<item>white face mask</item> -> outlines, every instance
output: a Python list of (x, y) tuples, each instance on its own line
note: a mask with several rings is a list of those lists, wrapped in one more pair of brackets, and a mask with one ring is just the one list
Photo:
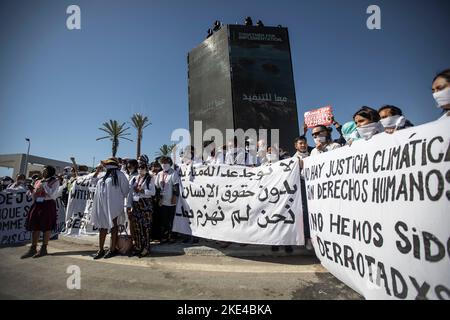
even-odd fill
[(366, 139), (366, 140), (371, 138), (374, 135), (381, 132), (384, 132), (384, 127), (378, 122), (374, 122), (376, 123), (370, 123), (368, 124), (357, 128), (357, 131), (360, 137)]
[(327, 137), (321, 136), (317, 136), (319, 137), (314, 138), (314, 142), (317, 144), (321, 143), (325, 143), (327, 141)]
[(381, 124), (386, 128), (395, 128), (402, 127), (405, 125), (406, 119), (404, 116), (396, 115), (395, 116), (391, 116), (380, 120)]
[(163, 164), (162, 163), (162, 167), (164, 171), (168, 171), (171, 167), (170, 164), (165, 164), (167, 163)]
[(440, 108), (446, 105), (450, 104), (450, 87), (440, 91), (433, 94), (433, 96), (437, 104), (437, 107)]
[(273, 162), (277, 161), (278, 159), (278, 158), (277, 154), (267, 154), (266, 157), (268, 161)]
[(297, 151), (297, 155), (301, 158), (303, 159), (304, 158), (309, 157), (309, 154), (306, 150), (305, 152)]

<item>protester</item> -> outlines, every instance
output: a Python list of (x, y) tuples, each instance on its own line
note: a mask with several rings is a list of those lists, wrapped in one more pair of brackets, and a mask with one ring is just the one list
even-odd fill
[(450, 69), (446, 69), (438, 74), (433, 80), (432, 84), (432, 88), (433, 96), (437, 104), (437, 107), (442, 109), (442, 115), (439, 120), (443, 119), (447, 119), (450, 115)]
[(228, 147), (226, 153), (225, 160), (225, 164), (232, 165), (245, 165), (245, 151), (242, 147), (238, 145), (237, 137), (233, 137), (235, 138), (227, 143)]
[(68, 204), (69, 193), (68, 191), (68, 187), (70, 176), (70, 170), (72, 168), (69, 168), (69, 169), (64, 171), (64, 178), (62, 184), (59, 189), (61, 189), (57, 192), (60, 193), (61, 199), (61, 200), (66, 208)]
[(70, 166), (66, 166), (65, 168), (64, 166), (63, 173), (66, 179), (69, 179), (71, 176), (71, 171), (72, 167)]
[(89, 174), (90, 172), (89, 173), (89, 168), (87, 166), (83, 165), (79, 165), (78, 168), (78, 174), (76, 175), (81, 176), (85, 176)]
[[(306, 245), (308, 250), (312, 250), (310, 237), (309, 232), (309, 225), (307, 204), (306, 191), (305, 187), (305, 183), (302, 173), (300, 182), (302, 195), (302, 202), (303, 216), (304, 230)], [(309, 157), (311, 148), (308, 146), (306, 136), (302, 136), (295, 139), (294, 146), (297, 152), (292, 156), (298, 158), (302, 168), (303, 164), (303, 159)], [(290, 253), (294, 252), (292, 246), (284, 246), (285, 252)], [(273, 252), (279, 251), (279, 246), (272, 246), (271, 248)]]
[[(106, 170), (105, 175), (97, 182), (92, 211), (92, 220), (93, 225), (100, 229), (99, 238), (99, 251), (95, 254), (94, 259), (106, 258), (110, 258), (118, 254), (116, 249), (118, 234), (118, 229), (117, 218), (124, 212), (124, 199), (128, 196), (129, 188), (129, 182), (126, 176), (120, 169), (117, 159), (111, 158), (102, 162)], [(104, 246), (105, 240), (109, 229), (111, 232), (111, 244), (107, 253), (105, 253)]]
[(185, 147), (185, 148), (181, 162), (183, 164), (188, 165), (192, 164), (193, 165), (202, 165), (203, 163), (202, 158), (197, 156), (194, 146), (189, 145)]
[(296, 152), (294, 155), (300, 159), (303, 159), (310, 156), (310, 152), (315, 148), (310, 147), (307, 142), (307, 138), (304, 136), (300, 136), (294, 140), (294, 145)]
[(144, 165), (148, 166), (150, 162), (149, 161), (149, 157), (147, 155), (143, 154), (139, 156), (138, 161), (138, 166), (142, 165), (140, 164), (146, 164)]
[(63, 174), (59, 174), (61, 175), (57, 175), (58, 181), (59, 179), (59, 185), (57, 193), (56, 198), (62, 198), (64, 192), (65, 184), (65, 179)]
[(309, 220), (308, 213), (307, 199), (306, 190), (306, 186), (303, 171), (303, 159), (309, 157), (310, 153), (311, 147), (308, 146), (306, 136), (300, 136), (294, 140), (294, 146), (297, 152), (292, 156), (298, 158), (301, 164), (300, 169), (300, 182), (302, 201), (303, 220), (304, 228), (304, 232), (306, 247), (307, 250), (313, 250), (310, 234)]
[(161, 199), (158, 204), (161, 214), (162, 221), (161, 225), (161, 243), (167, 242), (172, 243), (174, 242), (172, 231), (173, 221), (175, 214), (177, 199), (179, 195), (179, 187), (180, 181), (178, 173), (172, 168), (172, 160), (168, 157), (160, 157), (160, 162), (163, 170), (157, 174), (155, 184), (159, 192)]
[(353, 121), (348, 121), (350, 122), (346, 122), (342, 127), (342, 133), (343, 137), (345, 140), (347, 145), (350, 145), (355, 141), (360, 139), (360, 137), (358, 133), (356, 123)]
[(213, 165), (225, 164), (226, 147), (226, 145), (221, 145), (223, 146), (218, 147), (215, 153), (213, 161), (210, 163)]
[[(346, 144), (346, 141), (343, 135), (342, 131), (342, 127), (338, 121), (336, 119), (335, 121), (334, 115), (331, 119), (331, 121), (332, 123), (339, 135), (339, 138), (332, 141), (339, 144), (342, 146)], [(305, 121), (303, 124), (303, 136), (307, 136), (306, 135), (308, 131), (308, 126)]]
[[(124, 173), (130, 183), (138, 174), (138, 161), (135, 159), (127, 159), (126, 163), (126, 170)], [(133, 217), (131, 213), (131, 210), (126, 209), (129, 227), (130, 229), (130, 233), (134, 235), (134, 230), (133, 230), (135, 223), (132, 221)], [(126, 225), (126, 219), (124, 215), (120, 215), (118, 218), (118, 224), (121, 225)], [(125, 208), (129, 207), (127, 206), (128, 196), (125, 200), (124, 206)]]
[(129, 180), (130, 180), (138, 174), (138, 161), (135, 159), (129, 159), (127, 162), (126, 171), (126, 175)]
[[(22, 258), (27, 258), (31, 257), (36, 258), (44, 256), (48, 254), (47, 249), (48, 244), (52, 230), (56, 228), (57, 217), (56, 204), (56, 196), (59, 186), (59, 181), (55, 176), (56, 171), (54, 167), (50, 166), (45, 166), (42, 175), (43, 175), (43, 179), (37, 181), (32, 193), (33, 199), (33, 203), (27, 215), (26, 222), (25, 221), (26, 230), (32, 232), (32, 244), (28, 252), (23, 255)], [(44, 234), (43, 243), (38, 253), (37, 251), (37, 245), (41, 231)]]
[(342, 146), (341, 145), (332, 141), (331, 134), (332, 129), (323, 125), (319, 125), (314, 127), (312, 131), (312, 136), (314, 139), (315, 144), (315, 148), (311, 151), (310, 155), (312, 156), (317, 155), (321, 153), (326, 152), (337, 149)]
[(123, 159), (119, 157), (120, 158), (116, 158), (118, 159), (118, 164), (119, 162), (120, 169), (124, 174), (128, 175), (127, 166), (128, 162), (128, 158)]
[(344, 146), (346, 143), (346, 141), (344, 137), (343, 138), (342, 127), (339, 122), (335, 120), (334, 115), (331, 120), (332, 120), (332, 123), (339, 135), (339, 138), (334, 140), (333, 142), (340, 144), (342, 146)]
[(258, 166), (257, 149), (256, 141), (248, 137), (245, 141), (245, 165), (250, 167), (254, 167)]
[(27, 191), (28, 189), (25, 183), (26, 177), (24, 174), (18, 174), (16, 178), (16, 182), (14, 182), (10, 184), (6, 187), (6, 190), (13, 191)]
[(36, 174), (32, 175), (32, 186), (34, 187), (37, 181), (41, 179), (42, 179), (42, 175), (39, 171), (39, 174)]
[(281, 147), (279, 147), (279, 160), (285, 160), (289, 158), (290, 158), (290, 156), (288, 152), (286, 151)]
[(279, 157), (279, 151), (276, 146), (272, 146), (267, 148), (266, 159), (265, 165), (266, 164), (271, 164), (276, 162), (280, 160)]
[(259, 166), (267, 162), (266, 153), (267, 155), (267, 144), (266, 140), (262, 139), (259, 139), (257, 143), (257, 165), (255, 166)]
[[(160, 196), (159, 188), (158, 190), (155, 185), (155, 196), (151, 198), (152, 200), (153, 213), (152, 218), (152, 223), (151, 227), (152, 227), (151, 233), (152, 237), (152, 243), (160, 243), (161, 239), (161, 229), (162, 227), (161, 220), (162, 222), (160, 208), (159, 206)], [(150, 174), (152, 178), (154, 183), (156, 183), (156, 177), (158, 173), (162, 171), (162, 167), (158, 161), (153, 161), (150, 165), (150, 170), (149, 174)]]
[(401, 109), (395, 106), (391, 105), (383, 105), (378, 111), (380, 117), (380, 121), (384, 128), (386, 133), (392, 133), (398, 130), (405, 129), (403, 128), (413, 127), (413, 125), (410, 121), (405, 118)]
[(68, 203), (68, 199), (71, 192), (73, 186), (78, 176), (78, 169), (76, 166), (72, 166), (70, 170), (70, 177), (66, 182), (66, 188), (67, 189), (63, 190), (63, 201), (67, 201), (65, 202)]
[(146, 159), (141, 159), (138, 169), (138, 175), (133, 177), (130, 182), (130, 190), (127, 203), (127, 210), (131, 213), (132, 219), (130, 220), (130, 230), (132, 230), (132, 237), (135, 249), (134, 254), (139, 256), (140, 258), (146, 256), (150, 253), (152, 218), (153, 211), (152, 198), (155, 194), (155, 189), (154, 180), (148, 171), (148, 167), (144, 160)]
[(15, 181), (11, 178), (12, 177), (6, 176), (2, 178), (1, 181), (0, 187), (0, 191), (2, 191), (8, 188), (9, 184), (10, 185)]
[(370, 139), (375, 135), (384, 132), (384, 128), (380, 122), (380, 117), (377, 111), (367, 106), (364, 106), (353, 115), (353, 119), (356, 124), (358, 133), (360, 137), (366, 140)]
[[(214, 142), (215, 141), (205, 141), (203, 144), (204, 151), (203, 160), (203, 164), (208, 165), (210, 165), (214, 163), (215, 162), (216, 150), (216, 146)], [(206, 153), (208, 155), (205, 157)]]

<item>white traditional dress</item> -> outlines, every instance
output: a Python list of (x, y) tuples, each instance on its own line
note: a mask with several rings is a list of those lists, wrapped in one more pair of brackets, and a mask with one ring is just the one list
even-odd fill
[(124, 210), (124, 201), (127, 197), (129, 192), (129, 182), (125, 174), (118, 169), (117, 171), (118, 185), (114, 187), (112, 178), (110, 175), (104, 182), (103, 177), (99, 179), (96, 186), (96, 190), (93, 203), (92, 214), (92, 224), (98, 228), (111, 230), (114, 227), (113, 220), (123, 214)]

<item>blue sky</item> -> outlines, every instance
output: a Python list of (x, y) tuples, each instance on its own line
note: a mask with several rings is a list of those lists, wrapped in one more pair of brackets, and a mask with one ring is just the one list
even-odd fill
[[(431, 80), (436, 73), (450, 66), (450, 47), (448, 22), (450, 17), (450, 1), (356, 0), (275, 1), (237, 0), (216, 1), (196, 0), (121, 1), (103, 0), (39, 1), (1, 0), (0, 8), (0, 153), (26, 153), (25, 137), (31, 137), (31, 154), (67, 161), (74, 155), (79, 162), (91, 165), (94, 157), (98, 160), (109, 156), (111, 147), (109, 140), (95, 141), (103, 133), (97, 128), (108, 119), (128, 121), (133, 113), (140, 112), (150, 117), (152, 125), (144, 131), (143, 152), (152, 157), (161, 145), (170, 142), (170, 135), (175, 128), (188, 128), (187, 53), (203, 40), (209, 27), (217, 19), (226, 24), (242, 23), (249, 14), (256, 22), (259, 18), (267, 25), (282, 25), (289, 28), (299, 117), (299, 124), (303, 122), (302, 114), (310, 109), (330, 104), (334, 107), (336, 118), (342, 123), (351, 119), (352, 114), (363, 104), (377, 108), (384, 104), (398, 105), (415, 125), (436, 119), (440, 115), (431, 95)], [(66, 9), (72, 3), (81, 7), (81, 30), (69, 31), (66, 27)], [(371, 3), (381, 7), (381, 30), (368, 30), (366, 9)], [(120, 141), (119, 156), (135, 156), (135, 143)], [(132, 127), (129, 131), (135, 139), (135, 132)]]

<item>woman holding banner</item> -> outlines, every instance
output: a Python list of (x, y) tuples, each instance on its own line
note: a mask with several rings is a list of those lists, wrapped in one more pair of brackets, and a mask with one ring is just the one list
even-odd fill
[[(102, 162), (106, 170), (105, 175), (97, 182), (92, 211), (92, 221), (93, 225), (100, 229), (99, 238), (99, 250), (93, 259), (108, 258), (115, 256), (118, 252), (116, 248), (118, 235), (118, 228), (117, 219), (123, 213), (124, 207), (124, 199), (128, 196), (129, 188), (129, 183), (125, 174), (120, 169), (118, 162), (114, 157)], [(111, 244), (108, 252), (105, 254), (104, 245), (108, 230), (111, 230)]]
[(432, 88), (433, 96), (437, 104), (437, 106), (443, 110), (443, 113), (439, 120), (444, 119), (450, 116), (450, 68), (439, 73), (433, 80), (432, 84)]
[[(56, 202), (56, 197), (59, 186), (59, 181), (55, 176), (56, 171), (54, 167), (50, 166), (45, 166), (43, 172), (43, 179), (37, 181), (32, 192), (34, 202), (33, 203), (27, 216), (25, 225), (27, 230), (32, 232), (32, 244), (28, 252), (22, 256), (22, 259), (31, 257), (36, 258), (47, 255), (47, 247), (52, 230), (56, 228), (57, 217)], [(43, 242), (39, 252), (37, 252), (37, 245), (41, 231), (44, 233)]]
[(139, 256), (140, 258), (146, 256), (150, 253), (151, 233), (152, 216), (153, 212), (152, 198), (155, 194), (155, 188), (154, 181), (148, 172), (148, 168), (146, 162), (140, 162), (138, 170), (138, 175), (133, 178), (130, 182), (130, 190), (127, 205), (128, 212), (131, 212), (132, 218), (130, 222), (130, 230), (132, 230), (132, 237), (134, 242), (135, 250), (134, 254)]
[(364, 106), (356, 112), (353, 117), (354, 122), (355, 122), (357, 127), (357, 131), (360, 137), (366, 140), (371, 139), (375, 134), (384, 133), (385, 129), (379, 120), (381, 119), (378, 111), (366, 106)]

